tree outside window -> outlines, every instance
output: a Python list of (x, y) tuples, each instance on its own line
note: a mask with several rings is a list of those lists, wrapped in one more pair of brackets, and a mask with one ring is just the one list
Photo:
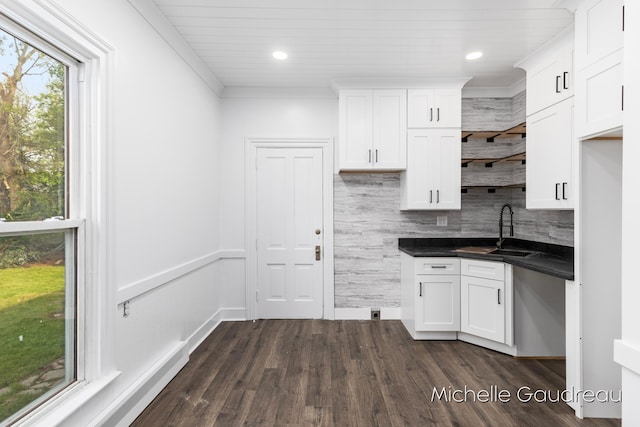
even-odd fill
[[(47, 224), (62, 221), (68, 218), (67, 199), (67, 140), (66, 136), (67, 106), (67, 66), (41, 50), (7, 32), (0, 30), (0, 403), (0, 423), (12, 421), (75, 380), (75, 286), (73, 258), (75, 228), (29, 231), (29, 224), (39, 222)], [(3, 233), (3, 224), (22, 221), (26, 224), (24, 233)]]

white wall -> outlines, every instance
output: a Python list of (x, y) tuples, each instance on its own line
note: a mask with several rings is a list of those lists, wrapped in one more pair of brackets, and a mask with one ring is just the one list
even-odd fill
[(130, 300), (130, 316), (123, 318), (121, 305), (110, 307), (117, 312), (114, 325), (107, 325), (105, 329), (115, 331), (115, 349), (105, 348), (103, 355), (120, 375), (97, 395), (62, 416), (64, 425), (90, 425), (96, 422), (111, 425), (121, 420), (126, 424), (142, 409), (154, 392), (159, 390), (186, 360), (190, 351), (216, 324), (221, 303), (217, 256), (220, 245), (218, 146), (220, 127), (220, 100), (126, 0), (93, 1), (81, 0), (56, 0), (57, 4), (75, 20), (114, 48), (115, 70), (110, 82), (113, 102), (108, 131), (113, 148), (110, 182), (113, 198), (107, 201), (113, 216), (110, 220), (115, 270), (108, 285), (118, 301)]
[(616, 343), (615, 357), (617, 362), (622, 364), (622, 385), (623, 393), (622, 416), (624, 424), (629, 426), (640, 425), (640, 383), (640, 311), (637, 307), (640, 303), (640, 289), (638, 277), (638, 261), (640, 257), (640, 222), (638, 216), (640, 209), (640, 200), (638, 196), (638, 185), (640, 181), (640, 169), (637, 162), (640, 157), (640, 80), (640, 58), (637, 54), (640, 50), (640, 4), (636, 1), (625, 1), (625, 17), (626, 21), (624, 40), (624, 84), (625, 94), (623, 160), (623, 174), (622, 241), (622, 340)]
[[(225, 250), (245, 250), (245, 138), (337, 138), (338, 130), (338, 96), (329, 91), (299, 91), (291, 90), (266, 92), (249, 89), (225, 90), (222, 101), (222, 119), (223, 127), (219, 155), (224, 161), (220, 163), (220, 231), (221, 247)], [(225, 297), (229, 303), (226, 307), (245, 307), (245, 268), (243, 259), (226, 260), (220, 267), (227, 284)]]

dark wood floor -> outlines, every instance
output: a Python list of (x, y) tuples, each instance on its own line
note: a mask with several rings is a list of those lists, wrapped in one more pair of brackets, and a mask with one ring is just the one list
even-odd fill
[[(565, 363), (558, 360), (521, 360), (462, 342), (412, 341), (399, 321), (262, 320), (254, 322), (230, 322), (221, 324), (191, 356), (191, 360), (135, 422), (134, 426), (377, 426), (425, 426), (429, 425), (476, 426), (619, 426), (619, 420), (578, 420), (565, 402), (551, 403), (523, 402), (525, 396), (518, 397), (517, 390), (525, 386), (534, 391), (540, 390), (554, 399), (564, 387)], [(467, 392), (467, 402), (448, 401), (433, 395), (433, 390), (465, 390), (476, 392), (483, 390), (504, 390), (512, 396), (507, 403), (470, 401), (472, 396)]]

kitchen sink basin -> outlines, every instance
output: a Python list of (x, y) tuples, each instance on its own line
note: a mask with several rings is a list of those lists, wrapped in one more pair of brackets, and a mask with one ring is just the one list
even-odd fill
[(513, 256), (524, 257), (530, 255), (532, 252), (522, 250), (502, 249), (497, 249), (490, 252), (488, 253), (491, 254), (498, 255)]

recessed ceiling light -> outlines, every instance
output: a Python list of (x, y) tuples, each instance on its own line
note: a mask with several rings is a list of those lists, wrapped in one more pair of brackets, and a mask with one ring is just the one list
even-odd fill
[(474, 60), (478, 59), (483, 56), (483, 53), (479, 51), (475, 51), (475, 52), (468, 53), (465, 58), (468, 60)]
[(288, 54), (286, 52), (282, 51), (274, 51), (272, 55), (273, 57), (274, 58), (280, 60), (284, 60), (288, 58)]

